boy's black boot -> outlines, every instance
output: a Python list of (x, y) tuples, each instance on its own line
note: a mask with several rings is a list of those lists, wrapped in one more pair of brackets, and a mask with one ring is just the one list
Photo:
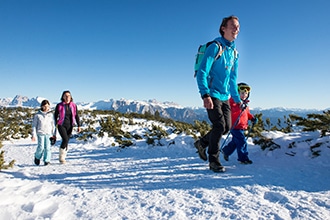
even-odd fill
[(240, 161), (241, 164), (245, 164), (246, 165), (251, 164), (254, 162), (249, 159), (248, 160), (242, 161)]

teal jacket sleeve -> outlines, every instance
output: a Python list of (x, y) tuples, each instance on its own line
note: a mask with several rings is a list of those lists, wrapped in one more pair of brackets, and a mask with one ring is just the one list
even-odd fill
[(235, 58), (235, 62), (232, 68), (230, 76), (230, 92), (231, 96), (235, 102), (236, 103), (240, 103), (241, 101), (240, 96), (238, 92), (237, 80), (238, 74), (238, 57), (236, 60)]

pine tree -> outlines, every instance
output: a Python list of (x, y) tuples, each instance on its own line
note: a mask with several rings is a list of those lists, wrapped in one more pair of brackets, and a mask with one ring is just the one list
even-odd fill
[(306, 131), (315, 131), (317, 130), (321, 132), (321, 135), (322, 137), (327, 135), (330, 131), (330, 110), (326, 111), (324, 111), (323, 114), (317, 114), (311, 113), (313, 114), (307, 114), (307, 118), (305, 118), (298, 116), (294, 115), (290, 115), (290, 118), (295, 121), (297, 121), (296, 125), (298, 126), (302, 126), (304, 128), (301, 130)]
[[(6, 166), (4, 156), (5, 151), (1, 150), (0, 155), (0, 172), (3, 168), (4, 169), (12, 168), (15, 162), (15, 160), (13, 160), (8, 164)], [(2, 142), (0, 142), (0, 150), (3, 147)]]
[(250, 123), (249, 127), (248, 128), (248, 134), (247, 134), (248, 136), (253, 138), (255, 137), (259, 137), (261, 136), (261, 132), (265, 129), (264, 127), (264, 123), (262, 119), (262, 113), (258, 113), (260, 114), (255, 114), (254, 117), (258, 119), (258, 122), (255, 124)]

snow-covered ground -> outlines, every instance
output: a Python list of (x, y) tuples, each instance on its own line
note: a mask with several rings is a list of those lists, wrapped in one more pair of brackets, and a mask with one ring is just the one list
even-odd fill
[[(251, 165), (242, 165), (237, 162), (236, 151), (228, 162), (221, 160), (226, 169), (226, 173), (214, 173), (208, 169), (208, 163), (200, 160), (193, 146), (193, 137), (171, 135), (165, 146), (149, 146), (142, 140), (128, 148), (111, 147), (111, 138), (96, 138), (88, 142), (70, 140), (67, 164), (61, 165), (58, 161), (58, 150), (60, 139), (52, 149), (52, 160), (50, 166), (35, 166), (33, 161), (36, 144), (29, 139), (7, 141), (3, 142), (7, 162), (12, 159), (16, 160), (14, 169), (0, 171), (0, 219), (6, 220), (29, 219), (59, 219), (63, 220), (86, 219), (153, 219), (157, 220), (166, 219), (190, 220), (195, 219), (286, 219), (330, 219), (330, 137), (318, 138), (319, 133), (297, 133), (287, 134), (273, 132), (268, 134), (282, 147), (273, 151), (263, 151), (249, 141), (250, 158), (255, 162)], [(319, 148), (321, 156), (313, 157), (309, 147), (317, 142), (323, 143)], [(297, 144), (290, 150), (287, 145), (293, 141)]]

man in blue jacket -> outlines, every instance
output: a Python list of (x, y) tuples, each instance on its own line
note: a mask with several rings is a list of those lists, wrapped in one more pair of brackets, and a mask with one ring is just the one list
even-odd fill
[(215, 59), (220, 49), (216, 42), (215, 42), (208, 46), (199, 69), (196, 76), (198, 86), (200, 94), (203, 100), (204, 107), (207, 109), (208, 117), (212, 124), (212, 128), (206, 135), (195, 142), (194, 145), (197, 148), (200, 158), (207, 161), (206, 149), (208, 146), (209, 164), (210, 171), (219, 172), (224, 172), (225, 168), (221, 164), (219, 158), (219, 146), (222, 135), (230, 131), (231, 123), (231, 115), (229, 102), (229, 98), (232, 97), (235, 102), (242, 106), (242, 102), (238, 93), (237, 84), (238, 55), (234, 41), (237, 37), (240, 29), (239, 20), (236, 16), (230, 16), (223, 19), (221, 24), (219, 30), (221, 36), (214, 40), (217, 41), (221, 44), (223, 50), (221, 56), (217, 59)]

